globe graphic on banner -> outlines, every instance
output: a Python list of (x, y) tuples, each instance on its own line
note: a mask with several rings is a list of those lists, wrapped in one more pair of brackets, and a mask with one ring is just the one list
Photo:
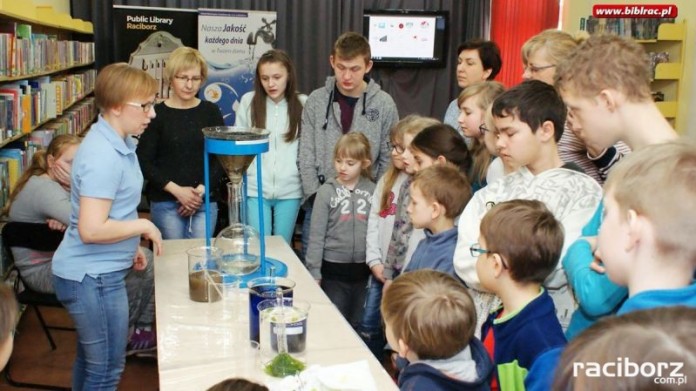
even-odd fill
[(208, 77), (205, 84), (201, 87), (202, 98), (215, 104), (220, 108), (226, 126), (233, 126), (235, 119), (235, 111), (239, 104), (241, 97), (247, 92), (253, 90), (253, 82), (255, 74), (256, 61), (249, 59), (244, 59), (238, 63), (225, 68), (217, 68), (209, 67), (208, 72)]

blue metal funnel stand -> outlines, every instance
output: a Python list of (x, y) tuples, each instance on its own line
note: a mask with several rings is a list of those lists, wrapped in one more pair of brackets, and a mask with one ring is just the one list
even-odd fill
[[(228, 202), (230, 225), (222, 231), (216, 240), (216, 244), (222, 239), (232, 239), (235, 245), (231, 253), (223, 248), (223, 264), (221, 270), (225, 281), (238, 281), (244, 287), (249, 280), (259, 277), (270, 276), (287, 277), (287, 266), (281, 261), (266, 257), (264, 231), (262, 173), (262, 154), (269, 150), (269, 132), (264, 129), (221, 126), (223, 127), (207, 127), (202, 129), (205, 138), (204, 145), (205, 204), (206, 234), (206, 247), (211, 245), (211, 223), (209, 192), (210, 187), (209, 162), (210, 153), (216, 155), (230, 180)], [(258, 195), (258, 219), (261, 233), (257, 234), (255, 230), (246, 224), (246, 202), (247, 184), (246, 169), (256, 158)], [(253, 253), (257, 236), (259, 253), (258, 258)], [(254, 266), (258, 259), (258, 267)]]

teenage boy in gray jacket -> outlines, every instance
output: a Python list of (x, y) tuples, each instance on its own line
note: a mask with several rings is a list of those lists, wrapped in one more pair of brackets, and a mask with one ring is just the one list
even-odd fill
[(335, 75), (328, 77), (325, 85), (313, 91), (305, 104), (302, 117), (302, 129), (299, 141), (298, 163), (303, 189), (303, 201), (311, 199), (303, 205), (305, 216), (303, 227), (303, 256), (307, 249), (313, 197), (323, 182), (336, 176), (332, 161), (332, 153), (335, 145), (341, 135), (354, 131), (364, 133), (370, 143), (372, 154), (372, 174), (376, 180), (387, 170), (390, 160), (389, 132), (398, 121), (398, 112), (393, 99), (375, 82), (366, 76), (372, 67), (370, 46), (364, 36), (354, 32), (348, 32), (341, 35), (334, 44), (329, 60)]

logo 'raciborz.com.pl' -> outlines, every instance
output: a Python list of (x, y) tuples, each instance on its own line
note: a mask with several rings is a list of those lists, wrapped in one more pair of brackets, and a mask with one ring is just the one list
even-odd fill
[(647, 362), (641, 363), (633, 362), (627, 357), (618, 357), (616, 361), (603, 363), (593, 362), (573, 362), (573, 377), (601, 377), (620, 378), (639, 377), (652, 378), (655, 384), (669, 384), (680, 385), (687, 384), (687, 376), (681, 371), (685, 364), (682, 362)]

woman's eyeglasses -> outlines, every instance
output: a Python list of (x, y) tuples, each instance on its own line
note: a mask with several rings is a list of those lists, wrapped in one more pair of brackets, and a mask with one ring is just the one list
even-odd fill
[(185, 84), (189, 82), (193, 82), (195, 84), (201, 83), (202, 81), (202, 77), (198, 76), (191, 77), (181, 76), (174, 76), (174, 79), (180, 82)]
[(531, 73), (537, 73), (543, 70), (548, 69), (554, 67), (556, 67), (556, 65), (552, 64), (551, 65), (539, 66), (528, 65), (523, 68), (525, 72), (528, 71)]
[(126, 102), (126, 104), (135, 107), (140, 107), (144, 113), (149, 113), (157, 102), (156, 100), (152, 100), (154, 101), (144, 103), (130, 102)]

